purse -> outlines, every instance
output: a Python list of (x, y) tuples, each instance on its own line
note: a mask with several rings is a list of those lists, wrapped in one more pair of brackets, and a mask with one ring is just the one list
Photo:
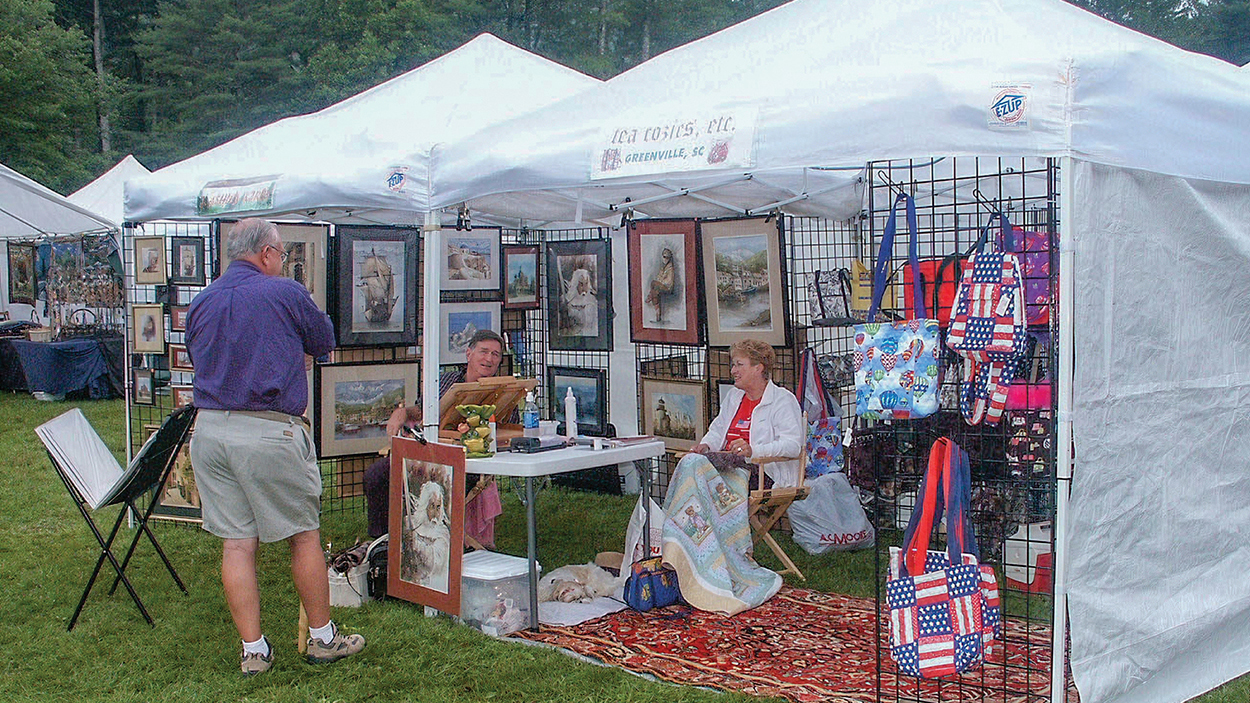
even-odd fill
[(816, 371), (816, 354), (809, 348), (802, 352), (800, 361), (797, 399), (809, 423), (805, 450), (807, 458), (805, 473), (806, 478), (813, 478), (827, 473), (842, 471), (844, 467), (841, 436), (841, 414), (839, 408), (825, 388), (822, 377)]
[[(1023, 266), (1024, 296), (1027, 324), (1031, 326), (1047, 326), (1050, 320), (1050, 305), (1055, 296), (1055, 291), (1050, 276), (1050, 260), (1052, 245), (1051, 235), (1046, 232), (1016, 229), (1009, 248), (1002, 231), (998, 236), (999, 247), (1003, 250), (1016, 252)], [(1058, 248), (1058, 233), (1054, 233), (1053, 248)]]
[(1029, 330), (1027, 351), (1024, 362), (1019, 366), (1016, 376), (1007, 391), (1006, 410), (1038, 410), (1052, 407), (1052, 393), (1048, 375), (1050, 351), (1050, 332)]
[(624, 599), (626, 604), (634, 610), (646, 611), (679, 603), (681, 599), (676, 571), (663, 565), (661, 557), (653, 557), (633, 563), (624, 587)]
[(831, 270), (818, 270), (812, 273), (807, 287), (810, 314), (814, 325), (837, 326), (850, 325), (860, 321), (853, 313), (853, 304), (854, 298), (850, 270), (843, 268)]
[[(920, 487), (921, 505), (912, 512), (901, 547), (891, 547), (886, 592), (890, 623), (890, 653), (901, 672), (928, 679), (962, 672), (980, 664), (1001, 628), (1001, 614), (996, 578), (991, 566), (978, 564), (976, 544), (968, 513), (970, 498), (970, 469), (967, 456), (951, 439), (941, 437), (931, 448), (928, 468)], [(944, 507), (947, 516), (947, 551), (928, 550), (932, 529), (942, 517)]]
[(902, 193), (896, 200), (889, 215), (877, 258), (873, 280), (873, 296), (866, 323), (855, 325), (855, 350), (853, 359), (856, 371), (856, 413), (866, 419), (907, 419), (922, 418), (935, 412), (939, 406), (938, 322), (925, 316), (924, 283), (913, 286), (913, 304), (918, 316), (908, 320), (880, 323), (875, 320), (884, 293), (897, 224), (897, 210), (900, 203), (905, 204), (909, 235), (909, 263), (914, 271), (918, 269), (917, 217), (914, 199)]

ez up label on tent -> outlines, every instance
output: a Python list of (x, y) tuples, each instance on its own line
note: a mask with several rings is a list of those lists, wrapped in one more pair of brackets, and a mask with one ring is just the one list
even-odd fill
[(996, 83), (991, 86), (991, 99), (987, 114), (988, 128), (996, 130), (1026, 130), (1030, 128), (1028, 114), (1031, 101), (1031, 84), (1008, 84)]
[(754, 146), (758, 109), (698, 111), (666, 118), (646, 120), (623, 120), (610, 123), (602, 130), (592, 153), (591, 180), (618, 177), (729, 168), (747, 168), (754, 165)]

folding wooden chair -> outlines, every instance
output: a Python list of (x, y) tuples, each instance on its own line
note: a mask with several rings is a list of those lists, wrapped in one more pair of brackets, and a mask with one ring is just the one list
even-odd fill
[[(36, 432), (44, 444), (52, 463), (100, 546), (100, 553), (68, 626), (72, 631), (106, 559), (117, 574), (109, 593), (114, 593), (118, 584), (123, 584), (148, 624), (154, 626), (153, 620), (124, 572), (142, 535), (146, 534), (176, 584), (186, 594), (187, 589), (148, 526), (148, 522), (157, 503), (155, 498), (149, 501), (146, 510), (140, 511), (135, 502), (145, 494), (164, 484), (189, 433), (196, 415), (195, 407), (187, 406), (172, 412), (143, 446), (124, 472), (85, 417), (76, 408), (38, 427)], [(138, 517), (137, 528), (122, 560), (117, 561), (112, 549), (122, 524), (130, 513)], [(102, 535), (90, 513), (107, 505), (123, 505), (107, 538)]]
[(806, 578), (769, 532), (785, 514), (789, 507), (794, 501), (805, 499), (810, 492), (810, 487), (804, 485), (807, 458), (806, 452), (802, 452), (800, 457), (799, 482), (797, 486), (764, 488), (764, 464), (779, 461), (793, 461), (795, 457), (753, 457), (750, 461), (758, 466), (758, 486), (750, 490), (748, 500), (748, 517), (752, 530), (752, 544), (765, 543), (783, 564), (785, 568), (777, 573), (782, 575), (795, 573), (802, 581)]

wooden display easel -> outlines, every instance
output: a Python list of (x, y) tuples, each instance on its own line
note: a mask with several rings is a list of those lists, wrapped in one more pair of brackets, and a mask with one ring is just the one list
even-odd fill
[(523, 428), (519, 425), (502, 421), (502, 418), (510, 418), (517, 407), (524, 402), (526, 393), (536, 388), (538, 384), (537, 379), (521, 379), (509, 376), (482, 378), (475, 382), (456, 383), (440, 398), (439, 413), (439, 439), (457, 441), (461, 434), (456, 428), (463, 419), (455, 407), (461, 405), (477, 405), (492, 404), (496, 406), (496, 436), (498, 447), (507, 446), (511, 439), (522, 435)]

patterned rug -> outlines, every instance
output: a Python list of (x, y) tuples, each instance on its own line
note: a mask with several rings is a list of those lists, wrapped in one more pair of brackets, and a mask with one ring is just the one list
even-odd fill
[[(776, 596), (758, 608), (728, 617), (676, 606), (643, 613), (627, 610), (572, 627), (543, 626), (539, 632), (518, 631), (514, 636), (551, 645), (632, 671), (650, 674), (666, 681), (790, 699), (797, 702), (863, 703), (877, 700), (879, 666), (881, 700), (932, 703), (975, 701), (1007, 703), (1040, 703), (1048, 698), (1050, 671), (1050, 627), (1008, 620), (1003, 643), (997, 643), (983, 666), (962, 675), (927, 681), (898, 673), (888, 655), (887, 629), (877, 635), (873, 601), (785, 586)], [(882, 637), (881, 662), (874, 640)]]

